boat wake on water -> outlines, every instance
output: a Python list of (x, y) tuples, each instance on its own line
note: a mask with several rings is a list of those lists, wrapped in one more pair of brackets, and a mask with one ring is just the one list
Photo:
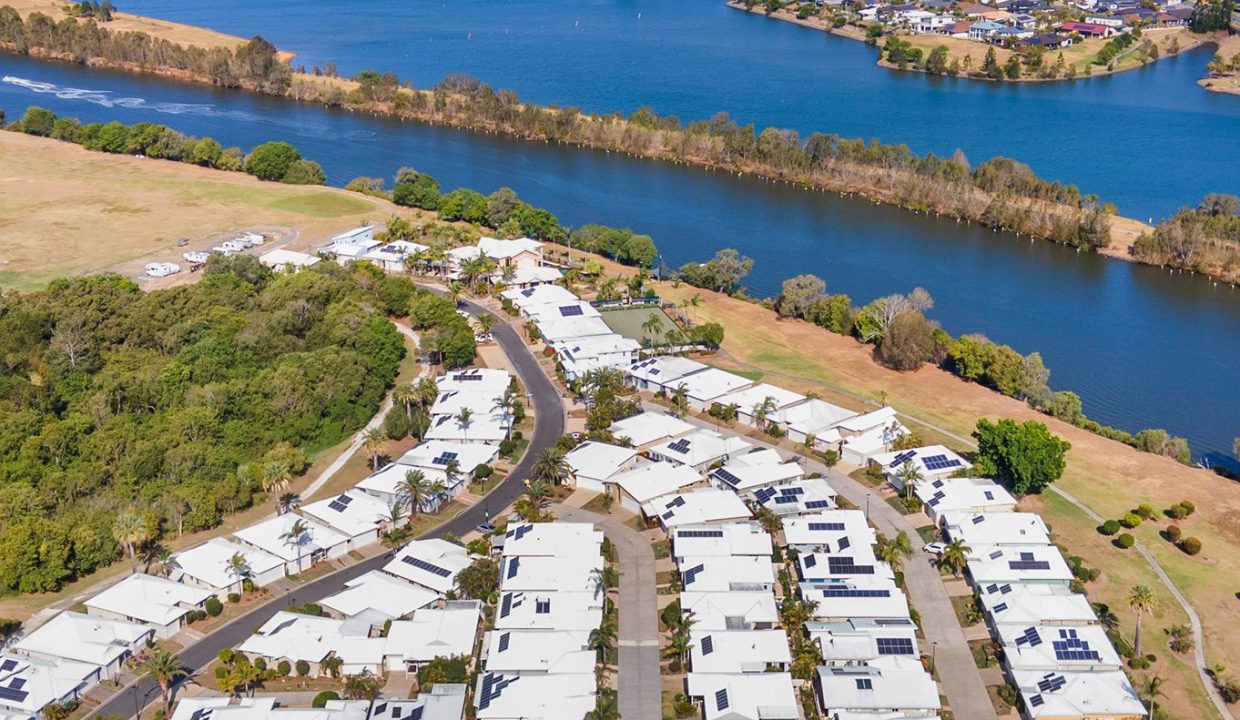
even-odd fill
[(0, 81), (40, 94), (49, 94), (63, 100), (79, 100), (110, 108), (122, 108), (138, 110), (148, 110), (171, 115), (195, 115), (225, 117), (250, 117), (247, 113), (232, 111), (220, 111), (211, 105), (203, 104), (167, 102), (151, 102), (139, 97), (117, 97), (111, 91), (59, 86), (53, 83), (39, 81), (13, 76), (5, 75)]

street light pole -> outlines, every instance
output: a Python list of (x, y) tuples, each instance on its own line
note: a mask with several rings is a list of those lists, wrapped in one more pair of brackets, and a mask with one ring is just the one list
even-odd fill
[(931, 674), (932, 678), (936, 677), (937, 669), (937, 664), (936, 660), (937, 652), (937, 641), (932, 643), (932, 651)]
[(867, 522), (869, 519), (869, 508), (871, 493), (867, 491), (866, 496), (865, 515)]

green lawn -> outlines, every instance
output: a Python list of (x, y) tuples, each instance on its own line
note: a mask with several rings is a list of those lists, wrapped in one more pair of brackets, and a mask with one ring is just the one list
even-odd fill
[(678, 327), (661, 308), (650, 306), (606, 311), (602, 313), (602, 319), (615, 332), (623, 336), (637, 341), (645, 346), (650, 344), (652, 339), (657, 342), (664, 342), (664, 337), (660, 336), (653, 338), (641, 327), (653, 316), (658, 317), (662, 325), (663, 333)]

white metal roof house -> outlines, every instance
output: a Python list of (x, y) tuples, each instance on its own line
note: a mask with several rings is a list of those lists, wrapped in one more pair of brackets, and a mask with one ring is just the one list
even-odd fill
[(528, 593), (557, 592), (592, 592), (601, 593), (602, 587), (599, 573), (604, 563), (600, 555), (580, 555), (576, 556), (509, 556), (504, 558), (501, 567), (501, 585), (504, 591), (524, 591)]
[(1068, 586), (1074, 576), (1071, 570), (1056, 547), (1043, 545), (1023, 546), (986, 546), (972, 547), (968, 557), (967, 570), (974, 585), (1041, 583)]
[(498, 448), (494, 446), (474, 443), (457, 443), (439, 440), (431, 440), (422, 443), (408, 451), (397, 460), (397, 464), (442, 472), (446, 471), (451, 461), (456, 460), (460, 473), (469, 474), (480, 465), (494, 463), (498, 456)]
[(508, 437), (512, 426), (511, 416), (506, 411), (497, 409), (484, 413), (475, 413), (466, 420), (454, 414), (433, 415), (431, 425), (425, 435), (425, 439), (465, 443), (497, 445)]
[(767, 383), (761, 383), (747, 388), (730, 393), (716, 399), (713, 403), (723, 407), (735, 405), (737, 410), (737, 419), (742, 423), (753, 426), (758, 425), (758, 418), (763, 417), (768, 421), (779, 411), (793, 406), (806, 400), (805, 396)]
[(647, 452), (651, 459), (688, 465), (703, 473), (716, 462), (723, 462), (738, 454), (748, 452), (752, 447), (748, 442), (738, 437), (723, 435), (713, 430), (703, 428), (683, 436), (651, 447)]
[(961, 471), (970, 469), (973, 465), (951, 450), (940, 444), (902, 450), (879, 453), (869, 457), (869, 462), (878, 465), (896, 490), (904, 490), (900, 474), (906, 464), (911, 464), (923, 481), (949, 477)]
[(618, 474), (632, 469), (638, 462), (637, 452), (633, 449), (617, 446), (595, 441), (586, 441), (571, 450), (563, 457), (570, 469), (577, 488), (598, 492), (605, 491), (605, 483)]
[(495, 630), (539, 630), (590, 631), (601, 625), (603, 596), (591, 590), (587, 592), (540, 592), (506, 591), (501, 593), (494, 624)]
[(596, 706), (596, 681), (594, 672), (578, 674), (539, 674), (501, 673), (487, 671), (479, 675), (475, 694), (476, 718), (480, 720), (580, 720)]
[(511, 239), (499, 239), (491, 237), (481, 237), (476, 246), (479, 252), (497, 262), (501, 268), (506, 267), (535, 267), (542, 264), (544, 256), (543, 243), (526, 237)]
[(698, 471), (690, 466), (673, 463), (649, 461), (642, 461), (628, 471), (617, 474), (608, 480), (607, 485), (614, 489), (622, 507), (632, 513), (640, 513), (643, 506), (656, 500), (678, 493), (682, 490), (703, 484), (705, 481)]
[(1060, 585), (1031, 584), (1021, 585), (991, 583), (978, 588), (978, 593), (989, 624), (993, 627), (1000, 624), (1043, 625), (1065, 625), (1070, 626), (1094, 624), (1097, 618), (1087, 597)]
[(863, 666), (820, 666), (815, 681), (815, 689), (819, 705), (824, 715), (832, 717), (845, 713), (903, 713), (903, 717), (937, 717), (941, 706), (937, 687), (918, 659), (901, 656), (888, 656)]
[(451, 391), (463, 391), (485, 393), (492, 397), (501, 397), (511, 384), (512, 376), (504, 370), (485, 368), (469, 368), (451, 372), (436, 378), (436, 384), (440, 394)]
[(586, 337), (562, 343), (557, 348), (560, 362), (566, 376), (569, 381), (582, 378), (592, 371), (609, 368), (624, 369), (637, 359), (642, 346), (636, 341), (617, 334)]
[(690, 672), (686, 680), (686, 692), (692, 698), (700, 698), (704, 720), (797, 720), (800, 712), (790, 674), (781, 672), (736, 674)]
[(823, 621), (841, 621), (853, 619), (905, 619), (910, 617), (907, 599), (903, 592), (888, 578), (872, 576), (852, 576), (847, 578), (800, 583), (799, 588), (802, 597), (816, 602), (815, 619)]
[(690, 653), (690, 664), (694, 673), (758, 673), (787, 671), (792, 660), (787, 637), (783, 630), (752, 630), (714, 631), (693, 629), (690, 633), (692, 645)]
[(103, 678), (114, 678), (126, 660), (155, 635), (153, 627), (119, 620), (113, 620), (70, 611), (63, 611), (41, 626), (18, 640), (9, 648), (15, 653), (48, 660), (62, 659), (97, 666)]
[(376, 701), (372, 713), (369, 700), (327, 700), (323, 708), (286, 707), (279, 705), (277, 697), (180, 697), (170, 720), (302, 720), (376, 720), (384, 718), (415, 720), (459, 720), (463, 716), (467, 687), (463, 684), (438, 683), (415, 699), (382, 698)]
[(718, 487), (731, 490), (746, 498), (754, 498), (758, 490), (782, 486), (803, 478), (804, 470), (798, 462), (784, 460), (775, 449), (761, 449), (746, 454), (733, 456), (728, 462), (711, 473), (712, 482)]
[(854, 665), (872, 662), (887, 656), (905, 656), (916, 658), (920, 655), (917, 638), (917, 626), (910, 618), (885, 620), (863, 619), (850, 619), (834, 622), (806, 622), (806, 630), (810, 638), (819, 645), (825, 665)]
[(739, 375), (712, 367), (708, 367), (696, 372), (680, 377), (666, 387), (669, 394), (684, 388), (688, 405), (696, 411), (706, 411), (717, 401), (724, 396), (752, 385), (752, 381)]
[(421, 609), (416, 611), (410, 619), (394, 621), (391, 625), (387, 634), (386, 665), (391, 670), (402, 667), (408, 672), (414, 672), (420, 667), (438, 657), (472, 656), (481, 618), (481, 602), (472, 601), (449, 601), (440, 609)]
[(951, 540), (960, 540), (968, 547), (993, 546), (1050, 545), (1049, 530), (1041, 517), (1033, 513), (967, 513), (953, 512), (943, 514), (942, 526)]
[(752, 556), (726, 557), (684, 557), (679, 567), (683, 587), (686, 591), (709, 592), (773, 592), (776, 576), (770, 557)]
[(1075, 627), (1007, 624), (997, 625), (998, 638), (1004, 649), (1004, 661), (1011, 672), (1029, 671), (1076, 670), (1089, 671), (1122, 669), (1123, 662), (1107, 637), (1105, 629), (1097, 625), (1087, 625)]
[(429, 250), (428, 246), (404, 240), (395, 240), (371, 248), (362, 258), (375, 264), (386, 272), (393, 273), (405, 272), (407, 268), (406, 261), (408, 257)]
[(672, 554), (679, 564), (685, 557), (716, 557), (753, 556), (771, 558), (773, 550), (773, 538), (756, 522), (750, 521), (709, 525), (679, 525), (670, 532)]
[(354, 490), (350, 490), (338, 496), (300, 507), (300, 513), (324, 524), (349, 538), (351, 548), (365, 545), (377, 541), (381, 532), (390, 524), (390, 509), (387, 504), (368, 494)]
[[(221, 599), (225, 599), (229, 592), (241, 592), (244, 579), (250, 579), (256, 587), (263, 587), (284, 577), (284, 561), (268, 552), (223, 538), (214, 538), (207, 542), (174, 555), (177, 565), (170, 576), (174, 580), (210, 590)], [(231, 558), (238, 555), (244, 560), (244, 573), (238, 575), (230, 565)]]
[(779, 624), (780, 618), (773, 593), (766, 591), (710, 591), (686, 590), (680, 594), (680, 605), (683, 612), (692, 611), (695, 619), (694, 628), (702, 631), (748, 630), (760, 630), (774, 628)]
[(590, 523), (555, 522), (551, 523), (510, 523), (505, 531), (502, 553), (504, 557), (521, 556), (571, 557), (580, 556), (597, 560), (601, 555), (601, 547), (605, 534)]
[(558, 347), (561, 343), (576, 341), (586, 337), (611, 335), (615, 333), (600, 317), (591, 317), (578, 316), (570, 317), (546, 318), (536, 322), (539, 332), (544, 340), (553, 347)]
[(311, 266), (320, 262), (321, 258), (315, 255), (311, 255), (282, 248), (277, 248), (262, 254), (259, 258), (260, 263), (278, 273), (290, 270), (298, 270), (302, 268)]
[(521, 265), (516, 268), (509, 280), (505, 281), (506, 285), (516, 288), (528, 288), (556, 283), (563, 277), (562, 271), (556, 268), (548, 266), (541, 266)]
[(384, 566), (383, 571), (394, 576), (421, 586), (443, 595), (454, 588), (456, 575), (462, 570), (470, 566), (473, 562), (465, 548), (439, 538), (414, 540), (396, 552), (391, 562)]
[(796, 563), (799, 578), (804, 581), (821, 581), (859, 576), (894, 579), (894, 571), (888, 564), (877, 560), (870, 546), (861, 545), (836, 552), (801, 552), (797, 554)]
[(485, 658), (487, 672), (534, 674), (584, 674), (592, 671), (596, 663), (596, 652), (589, 647), (589, 631), (497, 630), (489, 633)]
[[(266, 519), (233, 534), (239, 542), (274, 555), (284, 561), (286, 574), (299, 574), (303, 569), (325, 560), (337, 558), (348, 552), (349, 538), (319, 522), (290, 513)], [(294, 533), (299, 523), (302, 532)]]
[[(358, 482), (353, 489), (366, 493), (389, 506), (394, 502), (407, 503), (406, 481), (410, 472), (421, 472), (427, 484), (427, 491), (419, 500), (419, 512), (434, 512), (441, 504), (462, 491), (468, 478), (468, 471), (461, 469), (454, 477), (450, 477), (442, 468), (432, 468), (416, 467), (397, 462), (389, 464)], [(443, 487), (442, 492), (431, 492), (430, 488), (436, 483), (441, 483)], [(492, 446), (479, 444), (479, 447), (491, 448)]]
[(322, 600), (319, 604), (331, 612), (334, 617), (351, 618), (365, 614), (369, 617), (382, 617), (388, 619), (400, 619), (418, 610), (432, 606), (442, 598), (439, 594), (427, 588), (407, 582), (387, 573), (377, 570), (373, 570), (346, 583), (344, 589)]
[(1149, 714), (1123, 670), (1107, 671), (1019, 671), (1012, 674), (1023, 698), (1027, 716), (1033, 720), (1060, 720), (1069, 719), (1094, 720), (1100, 718), (1115, 720), (1141, 720)]
[(782, 518), (782, 522), (785, 541), (788, 547), (804, 552), (823, 551), (833, 553), (839, 553), (852, 548), (872, 546), (876, 541), (875, 531), (869, 525), (863, 512), (858, 510), (832, 510), (809, 515)]
[(609, 429), (616, 439), (628, 439), (632, 446), (639, 449), (644, 449), (655, 444), (668, 441), (694, 431), (696, 426), (670, 414), (648, 411), (613, 423)]
[(153, 627), (156, 638), (169, 638), (183, 626), (185, 616), (191, 611), (202, 608), (213, 593), (209, 590), (138, 572), (129, 576), (84, 602), (88, 614), (108, 619), (132, 622)]
[(0, 717), (13, 720), (42, 717), (41, 711), (51, 703), (59, 704), (79, 698), (91, 686), (100, 680), (101, 668), (97, 665), (62, 659), (41, 659), (0, 652)]
[(667, 531), (677, 526), (687, 524), (709, 524), (731, 522), (750, 519), (751, 513), (748, 507), (733, 493), (713, 488), (700, 488), (672, 496), (663, 496), (643, 506), (643, 512), (647, 518), (656, 521)]
[(562, 286), (554, 285), (540, 285), (523, 289), (513, 288), (503, 291), (501, 297), (508, 300), (521, 312), (523, 317), (527, 318), (531, 317), (527, 311), (540, 305), (565, 303), (572, 302), (578, 299), (576, 295)]
[(943, 478), (919, 483), (914, 486), (914, 493), (922, 500), (924, 512), (938, 524), (945, 513), (956, 512), (981, 513), (997, 513), (1010, 512), (1015, 508), (1016, 500), (1008, 491), (991, 480), (983, 478), (964, 478)]
[(633, 383), (636, 387), (654, 392), (672, 390), (680, 379), (688, 375), (705, 370), (708, 366), (699, 362), (676, 356), (659, 356), (637, 361), (631, 364), (628, 370)]
[(318, 677), (321, 672), (320, 662), (330, 656), (339, 657), (343, 661), (342, 674), (357, 674), (367, 670), (376, 675), (383, 673), (387, 638), (372, 636), (372, 625), (369, 619), (347, 620), (312, 616), (280, 611), (236, 648), (251, 657), (262, 657), (271, 667), (284, 660), (294, 664), (301, 659), (310, 664), (310, 677)]
[(825, 448), (827, 443), (837, 442), (840, 438), (838, 431), (833, 432), (839, 422), (857, 415), (854, 411), (817, 399), (810, 398), (804, 402), (786, 407), (773, 413), (770, 420), (784, 429), (789, 439), (797, 443), (804, 443), (807, 437), (812, 434), (817, 440), (816, 447)]
[(560, 302), (527, 306), (524, 313), (528, 318), (537, 322), (575, 317), (595, 318), (601, 317), (601, 313), (590, 304), (575, 297), (573, 299)]
[(777, 488), (765, 488), (754, 491), (754, 499), (761, 505), (773, 511), (776, 515), (783, 516), (814, 514), (837, 508), (836, 501), (837, 494), (823, 478), (812, 478), (790, 482)]

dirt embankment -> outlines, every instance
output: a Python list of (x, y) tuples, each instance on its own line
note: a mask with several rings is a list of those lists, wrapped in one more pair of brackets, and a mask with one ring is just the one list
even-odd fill
[(1221, 72), (1211, 71), (1207, 77), (1198, 81), (1199, 85), (1209, 91), (1229, 94), (1240, 95), (1240, 35), (1229, 35), (1217, 40), (1217, 46), (1216, 57), (1221, 57), (1222, 61), (1229, 69)]

